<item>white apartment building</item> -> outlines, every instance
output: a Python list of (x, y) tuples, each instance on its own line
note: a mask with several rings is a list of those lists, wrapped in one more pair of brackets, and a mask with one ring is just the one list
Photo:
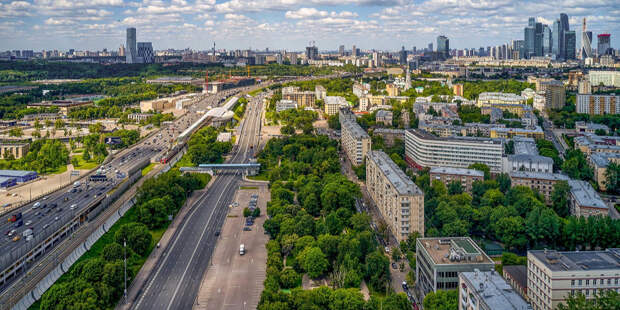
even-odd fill
[(423, 130), (417, 129), (412, 129), (405, 132), (405, 159), (411, 166), (416, 168), (429, 167), (444, 167), (467, 168), (472, 164), (477, 163), (483, 163), (487, 165), (492, 173), (502, 173), (502, 158), (504, 147), (502, 139), (474, 137), (462, 137), (458, 136), (448, 137), (438, 137), (430, 134)]
[(590, 83), (593, 87), (602, 84), (605, 86), (614, 87), (620, 87), (620, 71), (589, 71), (588, 75)]
[(278, 113), (286, 110), (293, 109), (297, 109), (297, 102), (296, 102), (292, 100), (287, 100), (283, 99), (276, 102), (276, 112)]
[(324, 101), (325, 113), (325, 114), (330, 115), (334, 115), (338, 114), (341, 107), (348, 107), (348, 104), (345, 98), (340, 96), (326, 96)]
[(479, 94), (477, 101), (477, 106), (481, 107), (486, 106), (490, 106), (494, 104), (526, 104), (527, 98), (523, 96), (511, 93), (493, 92), (484, 92)]
[(398, 241), (406, 240), (411, 233), (418, 232), (420, 236), (424, 236), (424, 194), (411, 180), (391, 159), (384, 151), (370, 151), (367, 156), (366, 167), (366, 184), (369, 193), (393, 233)]
[(570, 294), (581, 293), (589, 299), (604, 290), (611, 290), (620, 291), (620, 249), (616, 248), (603, 251), (580, 251), (558, 252), (554, 250), (536, 250), (528, 251), (527, 258), (527, 286), (528, 296), (534, 310), (548, 310), (555, 309), (559, 304), (564, 302)]
[(340, 109), (339, 121), (341, 125), (341, 145), (350, 161), (355, 165), (361, 165), (367, 154), (371, 149), (371, 139), (364, 129), (362, 129), (356, 121), (352, 112), (348, 109)]

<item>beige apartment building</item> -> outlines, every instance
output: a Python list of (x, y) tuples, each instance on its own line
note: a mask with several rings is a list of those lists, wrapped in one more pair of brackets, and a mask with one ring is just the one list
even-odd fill
[(593, 115), (620, 114), (620, 96), (616, 95), (583, 94), (578, 94), (576, 100), (576, 109), (577, 113), (581, 113)]
[(556, 173), (533, 172), (527, 171), (514, 171), (509, 174), (512, 182), (512, 186), (525, 186), (538, 191), (544, 196), (547, 203), (551, 202), (551, 194), (553, 190), (555, 184), (560, 181), (569, 181), (569, 177), (565, 175)]
[(345, 98), (340, 96), (326, 96), (325, 99), (324, 104), (325, 114), (329, 116), (338, 114), (341, 107), (348, 107), (348, 104)]
[(384, 151), (370, 151), (367, 156), (366, 165), (366, 184), (369, 194), (380, 211), (388, 226), (398, 241), (406, 240), (411, 233), (418, 232), (420, 236), (424, 236), (424, 194), (411, 180), (391, 159)]
[(355, 116), (350, 109), (340, 109), (339, 119), (341, 126), (341, 145), (350, 161), (355, 165), (361, 165), (366, 157), (367, 153), (371, 150), (371, 139), (364, 129), (362, 129), (356, 121)]
[(528, 251), (527, 258), (527, 289), (529, 300), (534, 310), (549, 310), (557, 308), (559, 304), (564, 303), (570, 294), (582, 293), (588, 299), (594, 298), (595, 295), (605, 290), (620, 291), (620, 249), (616, 248), (602, 251), (580, 251), (560, 252), (553, 250), (536, 250)]

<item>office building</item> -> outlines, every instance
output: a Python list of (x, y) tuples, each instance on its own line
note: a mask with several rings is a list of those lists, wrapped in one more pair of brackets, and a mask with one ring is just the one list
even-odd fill
[(495, 270), (483, 272), (475, 270), (472, 272), (463, 272), (459, 273), (459, 293), (458, 310), (489, 310), (504, 309), (527, 310), (531, 308), (524, 298), (522, 298)]
[(23, 157), (28, 153), (29, 147), (28, 143), (0, 143), (0, 158), (5, 159), (11, 157), (14, 159), (19, 159)]
[(591, 185), (586, 181), (570, 179), (568, 183), (571, 189), (569, 203), (571, 214), (578, 217), (600, 216), (608, 216), (609, 212), (609, 209), (607, 205), (601, 198)]
[(599, 86), (601, 85), (609, 87), (615, 87), (620, 88), (620, 71), (590, 71), (588, 74), (589, 80), (592, 86)]
[(402, 66), (407, 64), (407, 51), (406, 51), (404, 46), (402, 46), (401, 51), (399, 53), (399, 64)]
[(457, 182), (461, 184), (463, 191), (467, 192), (471, 194), (472, 190), (472, 186), (473, 182), (478, 181), (484, 181), (484, 172), (478, 170), (461, 168), (443, 167), (434, 167), (430, 169), (430, 181), (432, 185), (433, 180), (439, 180), (448, 187), (452, 182)]
[(569, 177), (565, 175), (561, 174), (553, 173), (535, 172), (523, 171), (514, 171), (509, 173), (511, 180), (512, 186), (525, 186), (530, 188), (539, 192), (544, 196), (547, 203), (551, 202), (551, 195), (554, 186), (557, 182), (562, 181), (568, 181)]
[(577, 98), (576, 109), (577, 113), (581, 113), (593, 115), (620, 114), (620, 95), (608, 95), (586, 94), (577, 94)]
[(531, 58), (534, 54), (535, 56), (535, 26), (529, 26), (524, 28), (524, 40), (525, 58)]
[(418, 232), (420, 236), (424, 236), (424, 194), (411, 180), (392, 160), (384, 151), (369, 151), (366, 160), (366, 184), (368, 192), (385, 220), (388, 226), (399, 242), (407, 239), (411, 233)]
[(339, 56), (345, 56), (345, 47), (344, 45), (340, 45), (339, 48)]
[(445, 36), (441, 35), (437, 37), (437, 51), (440, 56), (444, 58), (448, 58), (449, 56), (449, 39)]
[(556, 60), (561, 58), (561, 44), (563, 40), (563, 34), (560, 21), (558, 18), (557, 20), (555, 20), (553, 24), (552, 41), (553, 41), (552, 46), (552, 54), (555, 55)]
[(545, 109), (556, 110), (562, 109), (565, 105), (566, 101), (566, 93), (564, 85), (561, 81), (553, 80), (551, 81), (542, 83), (545, 94)]
[(598, 55), (607, 55), (612, 54), (612, 51), (610, 43), (610, 34), (600, 34), (597, 36), (598, 42), (597, 49)]
[(543, 25), (543, 29), (542, 34), (543, 36), (542, 40), (543, 56), (549, 55), (552, 53), (552, 49), (553, 41), (551, 28), (547, 25)]
[(543, 30), (543, 24), (539, 22), (536, 22), (534, 27), (535, 31), (534, 40), (534, 52), (535, 52), (533, 56), (542, 57), (543, 55), (543, 35), (544, 37)]
[(580, 57), (583, 61), (584, 59), (593, 57), (591, 45), (592, 43), (592, 32), (586, 30), (586, 19), (584, 16), (582, 26), (582, 35), (581, 42)]
[(349, 106), (345, 98), (340, 96), (326, 96), (324, 102), (325, 114), (329, 116), (338, 114), (340, 109), (340, 108)]
[(467, 168), (472, 164), (477, 163), (483, 163), (487, 165), (493, 173), (502, 173), (502, 157), (504, 148), (502, 139), (498, 139), (475, 137), (461, 137), (457, 136), (447, 137), (438, 137), (430, 134), (423, 130), (417, 129), (411, 129), (406, 131), (405, 136), (405, 159), (413, 168), (432, 167), (444, 167)]
[(565, 55), (565, 59), (568, 60), (572, 60), (576, 59), (576, 35), (575, 31), (565, 31), (564, 33)]
[(142, 63), (154, 63), (154, 54), (152, 44), (151, 42), (138, 42), (137, 45), (137, 62)]
[(560, 252), (553, 250), (532, 250), (527, 253), (527, 266), (528, 270), (527, 277), (527, 288), (528, 296), (534, 310), (549, 310), (556, 309), (559, 304), (564, 303), (570, 294), (582, 293), (589, 300), (604, 290), (618, 290), (620, 277), (620, 249), (608, 249), (603, 251), (572, 251)]
[[(356, 121), (355, 116), (349, 108), (339, 109), (339, 121), (341, 125), (341, 145), (350, 161), (354, 165), (362, 165), (367, 154), (371, 149), (371, 139), (364, 129), (360, 127)], [(330, 99), (330, 96), (326, 97)]]
[(283, 99), (276, 102), (276, 112), (279, 113), (283, 111), (293, 109), (297, 109), (297, 103), (295, 102), (296, 101)]
[(293, 86), (283, 87), (281, 91), (282, 95), (282, 99), (295, 101), (299, 107), (314, 107), (316, 99), (316, 91), (301, 91), (299, 87)]
[(416, 241), (416, 286), (422, 301), (429, 292), (435, 292), (440, 289), (444, 290), (457, 289), (459, 281), (459, 273), (464, 272), (472, 272), (478, 270), (483, 272), (494, 270), (494, 263), (474, 241), (468, 237), (440, 237), (436, 238), (418, 238)]
[(127, 28), (126, 31), (126, 49), (125, 51), (126, 63), (131, 64), (136, 63), (137, 56), (136, 29), (137, 28)]
[[(566, 48), (567, 50), (566, 41), (566, 33), (571, 30), (570, 29), (569, 24), (569, 20), (567, 14), (561, 12), (559, 21), (560, 23), (560, 33), (559, 31), (560, 39), (560, 59), (567, 59), (567, 55)], [(573, 31), (573, 35), (574, 37), (574, 33)]]

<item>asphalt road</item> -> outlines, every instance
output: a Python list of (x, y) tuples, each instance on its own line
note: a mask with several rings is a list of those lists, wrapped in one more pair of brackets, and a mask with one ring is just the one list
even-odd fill
[[(165, 251), (160, 260), (155, 266), (141, 292), (133, 303), (132, 309), (191, 309), (196, 298), (203, 274), (207, 268), (217, 240), (216, 231), (220, 230), (228, 211), (228, 206), (232, 201), (241, 176), (237, 174), (223, 174), (217, 176), (217, 180), (192, 207), (182, 224), (175, 233), (166, 248), (154, 249), (158, 251)], [(239, 146), (229, 162), (234, 163), (246, 163), (252, 158), (254, 149), (259, 144), (260, 120), (262, 105), (262, 95), (251, 99), (246, 110), (246, 114), (240, 125)]]

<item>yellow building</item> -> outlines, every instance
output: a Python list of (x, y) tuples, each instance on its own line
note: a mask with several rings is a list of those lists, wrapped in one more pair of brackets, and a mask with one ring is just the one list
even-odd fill
[(523, 128), (494, 128), (490, 129), (490, 137), (493, 138), (505, 138), (503, 139), (511, 138), (516, 136), (523, 137), (538, 139), (544, 139), (544, 133), (541, 127), (537, 126), (533, 129)]
[(389, 97), (390, 96), (399, 96), (400, 94), (400, 89), (394, 84), (386, 84), (386, 91)]

